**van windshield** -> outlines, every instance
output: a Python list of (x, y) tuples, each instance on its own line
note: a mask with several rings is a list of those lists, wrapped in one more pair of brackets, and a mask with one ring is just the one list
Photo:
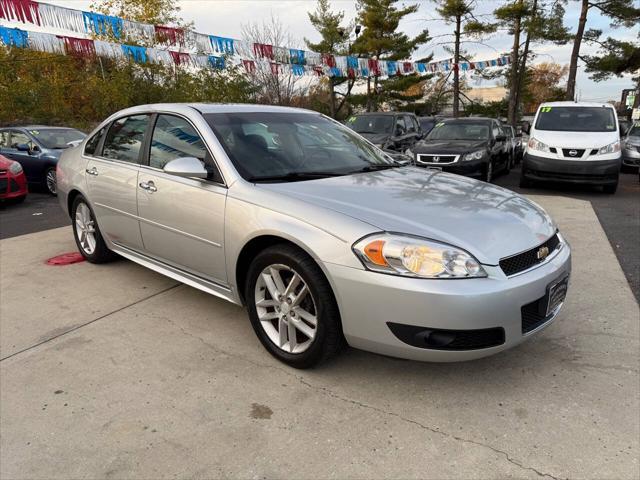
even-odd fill
[(613, 109), (608, 107), (584, 107), (573, 106), (569, 107), (541, 107), (535, 126), (536, 130), (591, 132), (613, 132), (617, 130)]

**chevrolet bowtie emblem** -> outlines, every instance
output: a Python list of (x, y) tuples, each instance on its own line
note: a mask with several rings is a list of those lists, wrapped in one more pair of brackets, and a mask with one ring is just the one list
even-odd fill
[(542, 246), (537, 252), (537, 259), (540, 260), (544, 260), (549, 254), (549, 248), (545, 246)]

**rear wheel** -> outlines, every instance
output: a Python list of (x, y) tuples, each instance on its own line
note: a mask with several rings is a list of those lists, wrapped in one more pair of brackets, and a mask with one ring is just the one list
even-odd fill
[(113, 260), (117, 258), (116, 254), (109, 250), (99, 230), (94, 214), (85, 198), (78, 194), (73, 203), (72, 210), (72, 222), (75, 241), (80, 252), (86, 260), (92, 263), (105, 263)]
[(295, 368), (310, 368), (326, 360), (336, 354), (344, 346), (338, 309), (332, 290), (326, 278), (313, 259), (295, 247), (287, 245), (276, 245), (266, 249), (257, 255), (249, 269), (245, 295), (252, 326), (262, 344), (274, 357)]
[(45, 176), (44, 180), (45, 186), (48, 192), (52, 195), (57, 195), (57, 180), (56, 171), (55, 167), (49, 167), (45, 172)]

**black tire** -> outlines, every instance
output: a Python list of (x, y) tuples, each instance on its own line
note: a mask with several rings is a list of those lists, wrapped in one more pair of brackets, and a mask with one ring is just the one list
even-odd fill
[(494, 169), (493, 160), (490, 159), (484, 168), (483, 176), (483, 180), (488, 183), (491, 183), (494, 177)]
[(607, 194), (615, 194), (617, 190), (618, 186), (618, 181), (615, 182), (617, 183), (610, 185), (604, 185), (603, 188), (603, 192)]
[[(50, 194), (57, 197), (57, 188), (56, 167), (48, 167), (45, 171), (43, 182), (45, 190)], [(52, 184), (50, 177), (53, 176), (53, 182)]]
[[(110, 262), (117, 258), (117, 254), (109, 250), (102, 236), (93, 212), (89, 204), (82, 195), (78, 195), (74, 200), (72, 205), (71, 214), (72, 225), (74, 236), (78, 249), (85, 259), (91, 263), (98, 264)], [(84, 248), (80, 242), (78, 231), (78, 226), (76, 220), (76, 215), (80, 205), (85, 205), (89, 210), (94, 225), (95, 249), (90, 253)]]
[[(338, 307), (332, 290), (325, 276), (313, 259), (301, 250), (293, 246), (285, 244), (277, 244), (264, 250), (257, 255), (249, 267), (245, 289), (245, 298), (251, 323), (257, 336), (263, 345), (274, 357), (292, 367), (302, 369), (313, 367), (327, 360), (338, 353), (343, 347), (345, 343), (343, 335)], [(272, 265), (283, 265), (290, 268), (298, 274), (307, 285), (316, 311), (317, 323), (315, 336), (310, 345), (306, 350), (300, 353), (290, 353), (281, 348), (272, 341), (261, 324), (258, 315), (255, 298), (258, 279), (264, 269)]]

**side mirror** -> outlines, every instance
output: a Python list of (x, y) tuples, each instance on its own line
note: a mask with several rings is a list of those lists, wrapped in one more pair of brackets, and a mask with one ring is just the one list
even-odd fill
[(400, 127), (396, 127), (395, 131), (394, 136), (398, 137), (404, 135), (404, 132), (402, 128)]
[(22, 144), (17, 144), (16, 147), (17, 150), (23, 152), (30, 152), (31, 150), (30, 146), (26, 143), (20, 143)]
[(498, 142), (502, 142), (506, 141), (507, 138), (506, 135), (497, 135), (495, 138), (496, 141)]
[(530, 132), (531, 127), (530, 123), (525, 121), (526, 122), (523, 122), (521, 129), (521, 131), (527, 134), (531, 133)]
[(181, 157), (168, 162), (163, 168), (163, 172), (173, 175), (181, 177), (207, 178), (208, 173), (202, 164), (200, 160), (194, 157)]

